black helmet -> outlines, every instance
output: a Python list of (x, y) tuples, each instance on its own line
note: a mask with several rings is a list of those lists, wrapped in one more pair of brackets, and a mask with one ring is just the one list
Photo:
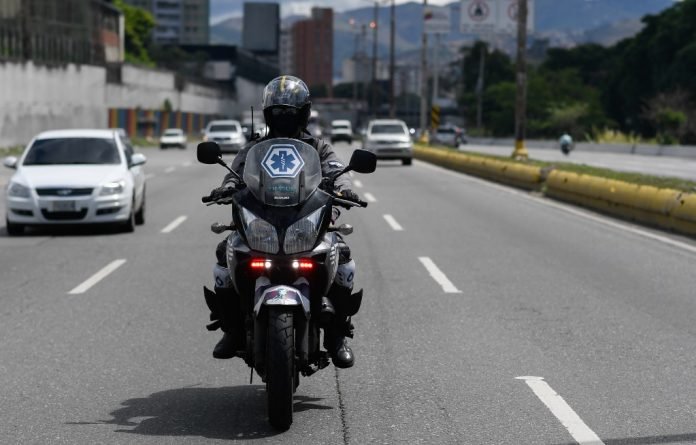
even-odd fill
[(309, 89), (301, 79), (293, 76), (280, 76), (269, 82), (264, 89), (263, 98), (263, 108), (265, 120), (273, 136), (290, 137), (297, 137), (302, 130), (306, 128), (310, 115), (311, 106)]

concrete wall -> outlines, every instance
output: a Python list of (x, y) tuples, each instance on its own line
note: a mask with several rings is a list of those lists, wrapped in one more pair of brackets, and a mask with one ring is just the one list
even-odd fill
[(0, 63), (0, 147), (23, 145), (30, 141), (32, 137), (41, 131), (60, 128), (93, 127), (105, 127), (107, 120), (107, 109), (104, 104), (104, 90), (106, 82), (106, 70), (99, 67), (70, 65), (58, 67), (38, 66), (30, 63)]
[(250, 82), (241, 81), (238, 90), (243, 100), (238, 101), (224, 91), (209, 86), (186, 82), (181, 90), (177, 90), (176, 77), (172, 72), (139, 68), (127, 65), (121, 66), (120, 83), (107, 83), (107, 73), (105, 68), (93, 66), (77, 65), (47, 67), (30, 63), (0, 63), (0, 147), (26, 144), (34, 136), (41, 131), (63, 128), (106, 128), (109, 122), (109, 109), (128, 109), (161, 110), (167, 100), (174, 111), (207, 115), (219, 115), (235, 116), (240, 114), (244, 104), (251, 102), (260, 104), (262, 88)]

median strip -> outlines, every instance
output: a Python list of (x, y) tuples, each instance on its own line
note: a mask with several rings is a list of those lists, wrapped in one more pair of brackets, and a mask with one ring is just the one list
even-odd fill
[(85, 292), (102, 280), (112, 273), (127, 261), (124, 259), (119, 259), (110, 263), (85, 281), (70, 291), (69, 290), (69, 294), (81, 294)]

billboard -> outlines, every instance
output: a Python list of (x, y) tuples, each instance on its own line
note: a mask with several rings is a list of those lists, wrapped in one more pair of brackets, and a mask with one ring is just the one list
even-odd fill
[(255, 53), (272, 54), (277, 54), (279, 47), (280, 17), (280, 5), (276, 3), (260, 3), (246, 2), (244, 6), (242, 41), (242, 48)]
[(448, 7), (427, 6), (424, 10), (424, 32), (428, 34), (446, 34), (450, 33), (452, 28), (451, 23), (451, 15), (450, 8)]
[[(517, 30), (517, 24), (519, 4), (519, 0), (461, 0), (461, 11), (460, 32), (467, 34), (481, 35), (504, 34), (515, 34)], [(527, 0), (528, 6), (528, 12), (527, 27), (530, 32), (534, 31), (535, 7), (535, 0)]]

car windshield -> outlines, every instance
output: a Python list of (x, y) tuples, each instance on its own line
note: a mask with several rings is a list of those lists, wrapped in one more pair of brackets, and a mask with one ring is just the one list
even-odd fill
[(437, 132), (439, 133), (446, 134), (451, 134), (455, 133), (455, 129), (453, 128), (438, 128)]
[(184, 133), (183, 132), (182, 130), (170, 129), (171, 130), (166, 130), (164, 133), (165, 136), (180, 136)]
[(234, 125), (212, 125), (209, 130), (211, 132), (231, 132), (235, 133), (238, 132), (238, 128)]
[(407, 133), (404, 127), (398, 124), (380, 124), (378, 125), (372, 125), (370, 132), (372, 134), (397, 134), (402, 135)]
[(345, 124), (334, 124), (333, 127), (333, 129), (348, 130), (349, 128), (349, 126)]
[(118, 150), (113, 140), (100, 138), (57, 138), (53, 139), (41, 139), (34, 142), (24, 160), (23, 165), (46, 165), (103, 164), (118, 165), (121, 161)]

